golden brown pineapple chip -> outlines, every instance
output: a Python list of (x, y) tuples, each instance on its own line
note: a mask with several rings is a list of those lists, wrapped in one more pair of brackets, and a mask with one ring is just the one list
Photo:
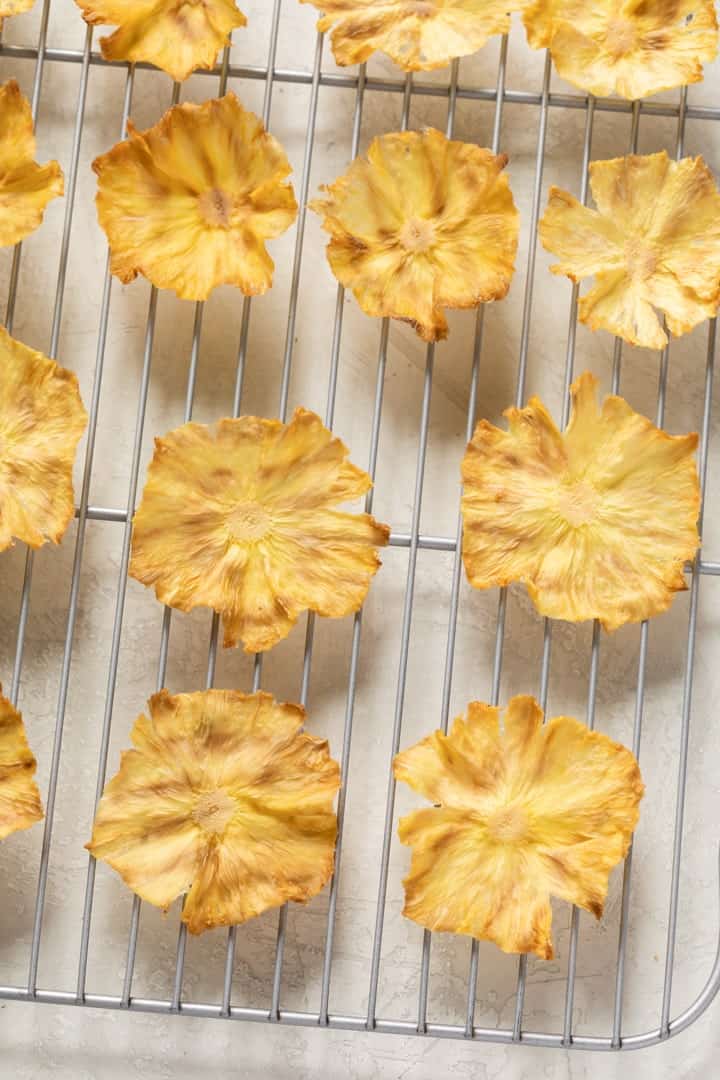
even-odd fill
[(533, 952), (544, 960), (553, 958), (550, 897), (556, 895), (601, 917), (611, 869), (626, 855), (639, 815), (639, 804), (644, 788), (637, 763), (630, 750), (568, 716), (555, 717), (543, 726), (543, 711), (532, 696), (514, 696), (501, 718), (501, 709), (478, 702), (469, 703), (466, 717), (457, 717), (448, 736), (438, 730), (395, 758), (394, 775), (436, 805), (407, 814), (399, 823), (400, 841), (412, 847), (411, 871), (405, 881), (404, 915), (430, 930), (460, 933), (493, 941), (505, 952)]
[(74, 513), (72, 473), (76, 449), (87, 422), (87, 415), (80, 397), (76, 375), (42, 354), (13, 339), (4, 328), (0, 327), (0, 552), (19, 539), (35, 549), (48, 541), (59, 543)]
[(0, 247), (15, 245), (36, 230), (42, 222), (46, 207), (51, 200), (63, 194), (64, 186), (63, 174), (58, 161), (53, 161), (41, 166), (34, 161), (36, 146), (30, 102), (22, 95), (17, 81), (12, 79), (0, 87)]
[(340, 512), (336, 505), (362, 496), (372, 486), (369, 475), (347, 461), (348, 450), (313, 413), (299, 407), (289, 423), (249, 416), (219, 421), (213, 428), (190, 422), (158, 439), (140, 506), (135, 514), (130, 574), (146, 585), (154, 587), (159, 601), (184, 611), (206, 605), (223, 615), (225, 646), (243, 643), (247, 652), (267, 650), (288, 634), (302, 611), (309, 609), (323, 616), (340, 617), (359, 610), (380, 562), (376, 548), (387, 543), (390, 530), (368, 514)]
[(449, 140), (440, 132), (430, 128), (421, 132), (392, 133), (374, 138), (366, 157), (355, 158), (345, 174), (323, 189), (327, 194), (309, 205), (323, 217), (323, 228), (332, 235), (326, 251), (333, 272), (342, 285), (352, 290), (362, 310), (368, 315), (397, 318), (411, 323), (424, 341), (435, 341), (446, 337), (449, 329), (442, 308), (470, 308), (506, 296), (513, 273), (518, 239), (518, 215), (507, 178), (502, 172), (508, 158), (470, 144)]
[(523, 16), (529, 44), (535, 48), (549, 48), (558, 73), (566, 80), (594, 95), (605, 96), (615, 93), (628, 99), (637, 99), (702, 80), (702, 65), (713, 60), (718, 50), (718, 31), (713, 0), (546, 0), (536, 0), (524, 8)]
[(216, 285), (233, 284), (249, 296), (263, 293), (271, 287), (274, 265), (264, 243), (287, 230), (296, 217), (297, 205), (291, 184), (283, 182), (292, 170), (282, 147), (265, 129), (260, 119), (242, 107), (232, 92), (199, 105), (188, 103), (172, 107), (155, 126), (142, 133), (129, 124), (129, 137), (93, 162), (98, 178), (97, 208), (99, 221), (109, 240), (112, 272), (126, 283), (143, 273), (156, 287), (174, 289), (182, 299), (205, 300)]
[(0, 685), (0, 840), (14, 832), (26, 829), (44, 817), (39, 791), (34, 778), (36, 770), (36, 760), (29, 747), (21, 714), (2, 693)]
[(111, 36), (100, 39), (102, 55), (109, 60), (151, 63), (166, 72), (176, 81), (183, 81), (197, 68), (212, 69), (222, 48), (230, 44), (231, 31), (245, 25), (247, 21), (233, 0), (75, 0), (89, 25), (117, 24), (118, 28)]
[(720, 196), (711, 172), (701, 157), (672, 161), (665, 152), (590, 163), (590, 183), (597, 210), (584, 207), (570, 193), (551, 186), (548, 206), (538, 228), (544, 247), (562, 260), (550, 269), (576, 282), (595, 274), (596, 284), (579, 300), (578, 317), (592, 329), (604, 328), (632, 344), (661, 350), (667, 343), (667, 336), (655, 309), (663, 313), (668, 330), (675, 335), (684, 334), (704, 320), (714, 316), (720, 299)]
[(93, 856), (108, 863), (143, 900), (166, 910), (179, 895), (188, 892), (181, 917), (191, 933), (242, 922), (288, 901), (306, 902), (320, 891), (332, 875), (337, 827), (333, 801), (340, 784), (340, 766), (330, 758), (327, 741), (301, 732), (305, 712), (300, 706), (276, 703), (270, 694), (214, 690), (172, 696), (164, 689), (149, 699), (149, 716), (139, 715), (130, 737), (135, 748), (122, 754), (119, 772), (107, 783), (96, 813), (92, 839), (86, 846)]
[(464, 536), (463, 559), (470, 584), (480, 589), (524, 582), (540, 614), (573, 622), (598, 618), (606, 631), (659, 614), (668, 608), (676, 591), (686, 589), (682, 566), (698, 549), (699, 482), (694, 457), (698, 435), (672, 436), (657, 428), (619, 396), (609, 396), (598, 409), (595, 376), (586, 372), (572, 386), (573, 409), (566, 433), (560, 433), (541, 401), (534, 397), (525, 409), (508, 408), (509, 431), (504, 431), (483, 420), (477, 426), (462, 463)]
[(300, 0), (312, 4), (324, 13), (317, 23), (320, 31), (333, 29), (331, 41), (336, 62), (342, 66), (366, 62), (375, 51), (383, 52), (405, 71), (429, 70), (446, 66), (454, 58), (471, 55), (483, 47), (491, 36), (508, 33), (510, 28), (510, 13), (521, 8), (524, 0)]

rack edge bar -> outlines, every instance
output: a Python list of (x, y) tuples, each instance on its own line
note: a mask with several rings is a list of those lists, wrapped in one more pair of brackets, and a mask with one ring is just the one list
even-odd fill
[[(403, 1035), (429, 1036), (478, 1042), (515, 1043), (550, 1048), (568, 1048), (562, 1033), (523, 1031), (518, 1039), (514, 1039), (512, 1029), (475, 1027), (469, 1039), (464, 1026), (428, 1022), (423, 1031), (419, 1031), (416, 1021), (377, 1018), (370, 1027), (365, 1016), (355, 1015), (329, 1014), (327, 1024), (320, 1022), (319, 1014), (281, 1009), (275, 1018), (269, 1010), (232, 1005), (228, 1014), (223, 1014), (221, 1003), (182, 1002), (175, 1009), (171, 1000), (134, 997), (125, 1005), (120, 995), (87, 994), (80, 998), (71, 991), (38, 989), (32, 994), (23, 986), (0, 986), (0, 1000), (31, 1001), (35, 1003), (87, 1007), (111, 1010), (173, 1015), (184, 1015), (207, 1019), (221, 1019), (284, 1024), (289, 1026), (322, 1027)], [(663, 1035), (659, 1028), (623, 1038), (618, 1045), (613, 1045), (612, 1036), (572, 1036), (569, 1044), (578, 1049), (614, 1051), (649, 1047), (673, 1037), (692, 1024), (710, 1005), (720, 986), (720, 955), (704, 988), (690, 1007), (669, 1023), (667, 1034)]]

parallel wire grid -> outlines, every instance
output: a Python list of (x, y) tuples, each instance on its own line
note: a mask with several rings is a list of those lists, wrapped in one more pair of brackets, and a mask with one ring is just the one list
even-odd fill
[[(686, 1028), (705, 1011), (720, 987), (720, 946), (704, 989), (685, 1011), (671, 1019), (671, 1009), (699, 587), (703, 574), (720, 575), (720, 563), (696, 557), (690, 569), (690, 595), (663, 995), (658, 1027), (639, 1034), (623, 1035), (622, 1015), (632, 871), (632, 847), (624, 864), (612, 1029), (607, 1035), (578, 1035), (573, 1032), (573, 1008), (579, 929), (578, 910), (573, 908), (562, 1031), (548, 1033), (523, 1030), (527, 957), (519, 958), (513, 1027), (484, 1028), (474, 1024), (478, 973), (478, 942), (470, 944), (466, 1023), (455, 1025), (427, 1022), (427, 1010), (432, 934), (424, 932), (416, 1020), (401, 1021), (376, 1016), (396, 785), (390, 767), (366, 1015), (337, 1015), (329, 1007), (344, 819), (363, 613), (354, 617), (342, 745), (336, 871), (330, 890), (318, 1012), (286, 1011), (280, 1003), (288, 908), (279, 913), (270, 1007), (254, 1008), (231, 1004), (237, 928), (228, 930), (222, 999), (217, 1005), (188, 1001), (182, 995), (187, 930), (182, 925), (178, 935), (172, 999), (138, 998), (131, 994), (142, 902), (134, 896), (122, 993), (116, 996), (85, 992), (95, 884), (95, 861), (88, 859), (76, 990), (44, 989), (37, 984), (52, 834), (87, 522), (100, 519), (124, 524), (97, 775), (96, 803), (105, 783), (124, 614), (132, 519), (136, 501), (157, 314), (157, 290), (150, 292), (127, 502), (122, 510), (88, 505), (108, 330), (112, 280), (107, 255), (78, 518), (27, 981), (23, 986), (0, 985), (0, 998), (224, 1018), (587, 1049), (624, 1049), (648, 1046)], [(502, 38), (495, 88), (475, 89), (459, 85), (459, 61), (452, 63), (449, 88), (407, 77), (402, 80), (370, 79), (362, 65), (355, 76), (321, 73), (323, 34), (317, 34), (312, 72), (277, 69), (276, 59), (282, 0), (273, 0), (267, 67), (230, 65), (229, 47), (215, 71), (199, 73), (218, 79), (217, 94), (224, 94), (229, 76), (265, 81), (262, 121), (269, 126), (274, 84), (310, 84), (310, 94), (278, 413), (283, 420), (287, 413), (308, 195), (320, 87), (355, 88), (350, 157), (357, 156), (366, 93), (373, 90), (403, 94), (401, 129), (409, 126), (412, 94), (447, 98), (447, 135), (453, 134), (457, 101), (462, 98), (494, 102), (492, 150), (498, 152), (505, 103), (535, 104), (539, 111), (528, 255), (515, 401), (524, 404), (539, 216), (549, 109), (558, 107), (585, 110), (580, 200), (586, 204), (594, 120), (598, 110), (632, 113), (629, 153), (637, 149), (640, 114), (676, 117), (676, 157), (682, 156), (687, 117), (720, 121), (720, 108), (688, 106), (686, 88), (678, 104), (634, 103), (550, 92), (551, 60), (546, 52), (541, 94), (506, 90), (507, 37)], [(418, 550), (454, 551), (442, 692), (440, 727), (448, 728), (461, 577), (461, 516), (452, 538), (419, 533), (433, 380), (434, 345), (427, 346), (410, 533), (392, 532), (390, 544), (409, 549), (391, 749), (393, 757), (401, 742)], [(37, 45), (28, 47), (0, 43), (0, 56), (35, 60), (31, 104), (36, 120), (46, 62), (79, 64), (80, 74), (55, 298), (48, 354), (54, 358), (58, 348), (90, 65), (108, 64), (93, 48), (93, 29), (88, 26), (82, 51), (46, 47), (50, 0), (44, 0)], [(389, 321), (381, 321), (368, 471), (375, 478), (386, 372)], [(699, 464), (703, 492), (707, 471), (716, 330), (714, 319), (709, 324)], [(10, 698), (18, 702), (33, 569), (33, 552), (27, 549)], [(333, 424), (343, 321), (344, 289), (337, 288), (325, 422)], [(649, 631), (647, 621), (641, 628), (632, 749), (640, 755)], [(474, 428), (483, 340), (484, 307), (476, 315), (466, 429), (468, 440)], [(232, 410), (233, 417), (241, 412), (252, 299), (243, 300)], [(204, 305), (195, 305), (184, 420), (192, 419)], [(494, 705), (499, 698), (508, 592), (499, 590), (491, 698)], [(564, 381), (563, 427), (567, 422), (574, 363), (578, 285), (572, 291)], [(594, 726), (601, 628), (593, 627), (587, 707), (587, 725)], [(545, 619), (539, 698), (544, 711), (547, 705), (553, 625)], [(22, 250), (18, 244), (13, 256), (5, 319), (9, 332), (13, 327)], [(314, 616), (307, 619), (300, 702), (307, 703), (313, 653)], [(164, 686), (172, 612), (164, 608), (156, 687)], [(656, 424), (664, 420), (670, 347), (660, 355)], [(137, 65), (112, 65), (127, 67), (119, 137), (125, 136)], [(214, 615), (209, 639), (206, 686), (214, 684), (220, 619)], [(622, 343), (617, 338), (613, 358), (612, 393), (620, 389)], [(263, 656), (255, 656), (253, 689), (260, 687)], [(169, 105), (179, 101), (181, 85), (174, 83)], [(373, 490), (366, 497), (365, 510), (372, 511)]]

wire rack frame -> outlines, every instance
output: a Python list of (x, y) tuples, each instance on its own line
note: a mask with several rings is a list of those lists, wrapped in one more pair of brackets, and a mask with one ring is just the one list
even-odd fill
[[(562, 1030), (550, 1033), (527, 1030), (522, 1025), (528, 958), (519, 958), (513, 1026), (489, 1028), (474, 1024), (478, 974), (478, 943), (471, 942), (468, 966), (466, 1024), (437, 1024), (426, 1020), (432, 934), (423, 934), (416, 1020), (393, 1020), (376, 1015), (395, 792), (394, 778), (389, 768), (367, 1011), (364, 1015), (339, 1015), (328, 1011), (345, 809), (363, 612), (354, 617), (341, 758), (336, 874), (330, 888), (319, 1008), (316, 1012), (285, 1010), (280, 1003), (288, 908), (279, 912), (271, 1000), (265, 1008), (235, 1006), (231, 1000), (237, 930), (228, 930), (222, 1000), (216, 1003), (194, 1002), (183, 997), (186, 929), (179, 927), (172, 998), (139, 998), (132, 993), (141, 903), (134, 897), (122, 991), (117, 996), (85, 992), (95, 881), (95, 861), (88, 858), (76, 986), (73, 990), (38, 987), (38, 971), (51, 844), (87, 523), (96, 520), (121, 523), (123, 532), (97, 774), (96, 802), (105, 783), (123, 622), (132, 519), (136, 501), (157, 314), (157, 290), (150, 292), (126, 506), (119, 508), (91, 506), (89, 500), (109, 321), (112, 280), (107, 255), (76, 533), (27, 980), (23, 985), (0, 985), (0, 999), (463, 1039), (597, 1050), (621, 1050), (650, 1046), (687, 1028), (707, 1009), (720, 987), (720, 943), (706, 984), (691, 1005), (674, 1018), (671, 1013), (699, 589), (703, 575), (720, 575), (720, 562), (697, 557), (687, 569), (690, 593), (663, 993), (658, 1026), (630, 1036), (623, 1032), (623, 1000), (632, 874), (632, 847), (624, 863), (612, 1030), (604, 1035), (575, 1034), (572, 1027), (579, 925), (577, 908), (572, 913)], [(369, 78), (363, 65), (353, 76), (322, 73), (323, 34), (317, 34), (312, 72), (276, 67), (282, 0), (273, 0), (267, 66), (231, 66), (229, 47), (215, 70), (200, 73), (214, 80), (221, 96), (230, 77), (264, 81), (263, 121), (268, 127), (275, 84), (309, 84), (310, 90), (278, 414), (284, 419), (287, 412), (306, 214), (320, 87), (355, 89), (350, 157), (357, 156), (366, 93), (380, 91), (402, 94), (402, 129), (408, 126), (413, 94), (447, 99), (447, 135), (453, 134), (457, 101), (462, 98), (494, 103), (492, 146), (497, 153), (505, 106), (516, 104), (534, 105), (539, 109), (528, 257), (515, 400), (524, 403), (533, 295), (537, 236), (549, 109), (566, 108), (585, 111), (580, 200), (587, 202), (593, 124), (598, 111), (631, 113), (630, 153), (636, 150), (641, 115), (676, 117), (676, 157), (683, 154), (686, 119), (720, 120), (720, 108), (688, 105), (686, 88), (678, 105), (621, 101), (550, 92), (551, 61), (546, 53), (540, 94), (517, 92), (506, 88), (508, 39), (501, 40), (496, 86), (484, 90), (461, 85), (459, 61), (452, 63), (448, 87), (408, 77), (395, 80)], [(410, 533), (392, 531), (390, 544), (408, 551), (391, 753), (400, 749), (418, 552), (422, 549), (454, 553), (442, 688), (441, 727), (448, 726), (461, 578), (461, 517), (454, 537), (421, 534), (420, 526), (433, 378), (434, 346), (427, 348), (418, 435), (415, 482)], [(43, 0), (38, 39), (34, 46), (7, 45), (0, 39), (0, 56), (35, 61), (31, 100), (33, 119), (37, 119), (44, 70), (48, 63), (77, 64), (80, 74), (48, 355), (56, 356), (60, 333), (90, 66), (124, 66), (126, 76), (118, 138), (124, 136), (132, 103), (136, 68), (148, 65), (109, 64), (93, 47), (93, 28), (88, 26), (82, 51), (47, 47), (50, 0)], [(368, 469), (373, 478), (377, 467), (390, 322), (381, 321)], [(709, 321), (699, 461), (703, 494), (707, 473), (716, 337), (716, 320)], [(34, 562), (31, 548), (26, 555), (10, 695), (14, 704), (19, 696)], [(344, 289), (337, 287), (325, 421), (333, 424), (342, 332)], [(641, 625), (632, 749), (640, 755), (648, 641), (648, 622)], [(466, 427), (468, 439), (474, 427), (483, 343), (484, 308), (476, 316)], [(231, 415), (241, 412), (252, 301), (244, 298)], [(184, 419), (192, 418), (205, 305), (195, 304)], [(573, 286), (564, 377), (563, 425), (567, 423), (574, 364), (578, 287)], [(498, 701), (503, 660), (507, 592), (499, 590), (491, 700)], [(593, 627), (586, 720), (593, 727), (598, 676), (600, 634), (598, 622)], [(539, 697), (544, 710), (547, 702), (552, 646), (552, 623), (545, 619)], [(18, 244), (13, 254), (5, 316), (9, 332), (14, 322), (22, 249)], [(313, 655), (314, 616), (307, 618), (300, 701), (307, 701)], [(662, 426), (665, 411), (670, 347), (660, 354), (656, 422)], [(164, 608), (156, 687), (164, 686), (172, 611)], [(206, 685), (214, 684), (220, 620), (214, 615), (208, 644)], [(613, 357), (612, 392), (620, 388), (622, 343), (616, 338)], [(261, 685), (262, 655), (254, 657), (253, 690)], [(180, 100), (180, 84), (174, 83), (170, 103)], [(372, 510), (372, 489), (366, 498), (365, 510)]]

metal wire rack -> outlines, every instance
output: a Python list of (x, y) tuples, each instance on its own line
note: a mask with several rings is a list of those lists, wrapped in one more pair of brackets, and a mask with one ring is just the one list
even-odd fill
[[(576, 1032), (574, 1010), (580, 927), (578, 911), (574, 908), (569, 932), (561, 1028), (549, 1032), (527, 1030), (523, 1022), (528, 971), (526, 956), (518, 964), (511, 1025), (483, 1026), (475, 1023), (481, 951), (476, 941), (468, 949), (464, 1023), (440, 1023), (428, 1018), (433, 937), (426, 931), (415, 964), (417, 1002), (413, 1017), (397, 1020), (379, 1014), (379, 996), (396, 793), (391, 771), (382, 787), (385, 800), (365, 1010), (346, 1014), (331, 1009), (331, 985), (338, 921), (344, 826), (364, 614), (360, 612), (352, 624), (342, 742), (337, 867), (324, 914), (318, 1005), (312, 1009), (288, 1009), (282, 1005), (283, 974), (288, 934), (288, 909), (278, 913), (269, 1001), (244, 1005), (232, 1000), (240, 929), (230, 928), (225, 945), (221, 999), (206, 1003), (183, 994), (187, 941), (184, 926), (178, 932), (170, 997), (135, 996), (133, 986), (138, 950), (141, 902), (133, 902), (121, 985), (112, 993), (91, 993), (87, 987), (97, 866), (91, 858), (86, 865), (76, 982), (52, 988), (39, 985), (41, 948), (45, 938), (49, 870), (62, 757), (74, 749), (63, 744), (89, 523), (118, 523), (122, 534), (98, 752), (95, 799), (102, 792), (108, 764), (125, 613), (132, 516), (138, 494), (158, 311), (158, 292), (150, 289), (126, 502), (119, 508), (90, 505), (90, 497), (111, 312), (112, 281), (107, 260), (99, 312), (87, 441), (82, 471), (47, 786), (44, 794), (46, 806), (25, 980), (0, 987), (0, 999), (257, 1021), (585, 1049), (626, 1049), (652, 1045), (688, 1027), (708, 1006), (720, 987), (720, 950), (702, 991), (680, 1014), (672, 1016), (671, 999), (676, 951), (689, 743), (700, 585), (706, 577), (720, 575), (720, 562), (700, 557), (688, 568), (689, 594), (662, 999), (657, 1025), (636, 1034), (624, 1034), (623, 1011), (629, 936), (633, 851), (626, 858), (619, 906), (611, 1028), (601, 1035)], [(663, 117), (675, 121), (675, 155), (683, 155), (687, 120), (720, 121), (720, 108), (690, 104), (685, 90), (677, 103), (633, 103), (551, 91), (551, 62), (546, 54), (539, 93), (508, 88), (508, 38), (501, 39), (495, 85), (488, 88), (463, 83), (461, 63), (453, 62), (447, 84), (415, 77), (370, 77), (364, 66), (348, 74), (323, 71), (323, 36), (317, 34), (311, 70), (280, 68), (276, 62), (282, 16), (293, 0), (273, 0), (266, 63), (252, 65), (232, 64), (229, 48), (215, 71), (201, 73), (205, 94), (223, 94), (230, 79), (263, 83), (262, 120), (272, 129), (271, 107), (277, 86), (304, 86), (308, 92), (304, 151), (296, 192), (301, 207), (294, 236), (277, 414), (286, 417), (296, 346), (296, 322), (306, 236), (306, 215), (321, 93), (340, 89), (355, 92), (347, 159), (359, 152), (365, 104), (373, 94), (401, 95), (401, 127), (409, 126), (412, 102), (432, 97), (447, 104), (446, 131), (454, 134), (458, 101), (493, 106), (491, 146), (498, 151), (507, 107), (533, 107), (537, 121), (530, 213), (522, 228), (529, 230), (515, 390), (516, 404), (525, 402), (535, 279), (537, 225), (541, 209), (549, 116), (553, 110), (579, 110), (585, 114), (579, 197), (586, 202), (594, 125), (599, 114), (629, 114), (630, 142), (617, 152), (637, 150), (641, 117)], [(390, 545), (408, 552), (387, 765), (402, 744), (419, 554), (424, 551), (449, 554), (448, 616), (442, 664), (440, 714), (426, 719), (425, 728), (449, 723), (461, 599), (460, 518), (454, 536), (423, 533), (421, 523), (434, 379), (435, 347), (430, 345), (425, 357), (409, 530), (391, 532)], [(33, 65), (31, 103), (37, 120), (44, 76), (49, 67), (72, 64), (79, 73), (48, 354), (57, 356), (60, 341), (90, 74), (95, 66), (126, 69), (120, 121), (108, 144), (125, 133), (139, 66), (108, 64), (95, 49), (92, 28), (87, 28), (82, 50), (48, 46), (51, 0), (43, 0), (35, 43), (0, 43), (0, 63), (26, 61)], [(369, 438), (369, 471), (374, 477), (378, 463), (391, 325), (379, 324), (375, 391)], [(14, 703), (20, 696), (35, 560), (30, 549), (25, 555), (10, 691)], [(336, 289), (324, 420), (333, 426), (341, 366), (345, 295)], [(716, 327), (713, 320), (708, 329), (699, 464), (704, 488), (708, 469)], [(468, 439), (476, 420), (481, 362), (486, 352), (484, 308), (479, 308), (474, 325), (465, 428)], [(252, 301), (243, 299), (232, 400), (232, 416), (242, 412), (247, 369)], [(647, 622), (640, 629), (632, 746), (639, 756), (644, 717), (649, 634)], [(500, 700), (508, 605), (508, 592), (501, 589), (497, 602), (490, 701)], [(183, 419), (193, 416), (203, 329), (204, 304), (195, 305)], [(566, 423), (575, 361), (578, 287), (571, 294), (565, 362), (562, 422)], [(587, 723), (594, 725), (600, 661), (600, 628), (594, 625), (588, 670)], [(550, 686), (553, 625), (543, 621), (539, 700), (546, 708)], [(308, 702), (316, 623), (311, 615), (306, 622), (299, 700)], [(13, 332), (23, 251), (16, 247), (10, 268), (5, 323)], [(156, 688), (166, 685), (172, 612), (163, 610)], [(659, 360), (656, 422), (665, 420), (670, 349)], [(212, 618), (205, 681), (213, 685), (218, 654), (218, 618)], [(620, 389), (622, 344), (616, 339), (612, 361), (612, 391)], [(261, 686), (264, 659), (256, 656), (251, 686)], [(171, 102), (180, 100), (181, 86), (173, 85)], [(365, 509), (374, 507), (371, 491)]]

